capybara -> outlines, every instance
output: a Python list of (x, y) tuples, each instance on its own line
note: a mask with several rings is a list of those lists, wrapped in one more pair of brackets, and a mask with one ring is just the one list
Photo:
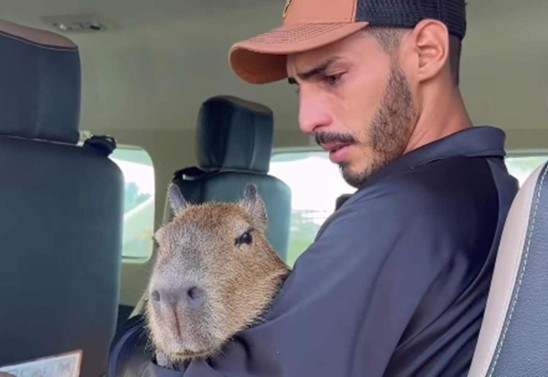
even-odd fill
[(171, 184), (168, 190), (169, 202), (174, 215), (173, 219), (158, 230), (154, 236), (158, 246), (157, 255), (149, 283), (146, 311), (147, 325), (159, 365), (173, 367), (194, 358), (206, 358), (216, 353), (233, 335), (258, 321), (282, 285), (290, 270), (266, 239), (267, 216), (264, 204), (254, 185), (246, 185), (243, 199), (238, 202), (209, 202), (197, 205), (187, 203), (177, 185)]

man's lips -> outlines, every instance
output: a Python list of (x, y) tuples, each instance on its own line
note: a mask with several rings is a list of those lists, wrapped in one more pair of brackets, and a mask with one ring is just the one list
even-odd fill
[(351, 144), (348, 143), (332, 142), (330, 143), (325, 143), (321, 144), (321, 147), (326, 151), (332, 153), (330, 152), (335, 152)]
[(347, 148), (353, 144), (350, 143), (330, 142), (332, 143), (325, 143), (320, 145), (325, 151), (329, 152), (329, 157), (332, 162), (339, 164), (345, 160), (348, 153), (349, 148)]

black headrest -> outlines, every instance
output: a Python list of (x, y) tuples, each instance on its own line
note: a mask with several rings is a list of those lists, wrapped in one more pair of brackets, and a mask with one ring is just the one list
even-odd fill
[(78, 128), (80, 112), (80, 92), (81, 84), (79, 52), (77, 46), (67, 38), (53, 33), (21, 26), (0, 20), (0, 134), (27, 138), (76, 143), (79, 137)]
[(252, 102), (229, 96), (218, 96), (211, 98), (204, 102), (200, 110), (198, 121), (197, 140), (197, 156), (199, 168), (206, 170), (213, 169), (244, 170), (266, 173), (269, 169), (272, 145), (273, 129), (273, 113), (268, 107)]

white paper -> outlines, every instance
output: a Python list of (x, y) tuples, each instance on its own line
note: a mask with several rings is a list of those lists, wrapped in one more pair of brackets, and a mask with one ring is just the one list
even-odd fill
[(6, 372), (16, 377), (79, 377), (82, 354), (81, 350), (70, 353), (48, 357), (36, 360), (8, 366), (0, 367), (0, 372)]

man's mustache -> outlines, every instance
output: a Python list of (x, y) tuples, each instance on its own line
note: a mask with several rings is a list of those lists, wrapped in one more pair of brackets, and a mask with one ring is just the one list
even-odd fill
[(323, 133), (315, 133), (315, 139), (316, 143), (321, 146), (323, 144), (331, 143), (352, 144), (356, 143), (356, 139), (352, 135), (348, 134), (329, 132), (325, 132)]

